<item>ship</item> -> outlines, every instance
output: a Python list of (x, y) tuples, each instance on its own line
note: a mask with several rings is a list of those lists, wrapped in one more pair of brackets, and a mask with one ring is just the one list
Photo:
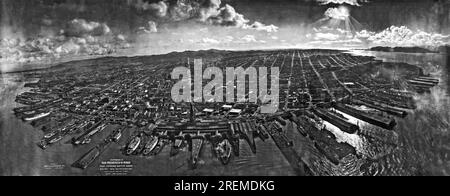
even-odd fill
[[(16, 117), (21, 118), (24, 120), (26, 119), (24, 118), (31, 118), (37, 116), (37, 114), (40, 112), (37, 110), (30, 110), (32, 111), (28, 111), (21, 113), (15, 113)], [(42, 113), (41, 111), (40, 113)]]
[(31, 117), (25, 118), (24, 117), (24, 121), (32, 121), (43, 118), (44, 117), (48, 116), (52, 113), (50, 112), (46, 113), (41, 113)]
[(143, 155), (147, 156), (148, 155), (155, 149), (159, 142), (159, 138), (157, 137), (151, 137), (147, 143), (144, 148)]
[(380, 127), (389, 130), (393, 130), (394, 128), (397, 124), (395, 120), (394, 119), (390, 119), (373, 112), (373, 113), (365, 111), (362, 111), (352, 107), (342, 104), (336, 104), (334, 107), (340, 111), (344, 112), (357, 118), (369, 123)]
[(314, 111), (319, 117), (328, 122), (339, 128), (340, 130), (350, 134), (354, 134), (358, 132), (356, 131), (359, 131), (359, 127), (349, 122), (350, 121), (343, 116), (337, 113), (323, 109), (316, 108)]
[(105, 124), (103, 124), (97, 127), (93, 130), (86, 134), (84, 134), (77, 139), (73, 139), (72, 143), (75, 145), (83, 145), (90, 144), (92, 140), (91, 137), (98, 133), (102, 131), (106, 128), (107, 125)]
[(362, 99), (353, 99), (352, 102), (353, 103), (357, 105), (363, 105), (367, 107), (375, 109), (380, 111), (385, 112), (391, 115), (397, 116), (403, 118), (405, 118), (408, 114), (406, 111), (398, 109), (394, 107), (387, 105), (378, 103), (373, 101)]
[(51, 132), (45, 135), (44, 136), (45, 139), (49, 139), (56, 135), (57, 133), (58, 132), (54, 131), (52, 132)]
[(235, 156), (238, 157), (240, 156), (240, 143), (239, 138), (232, 138), (228, 141), (231, 143), (231, 147)]
[(112, 141), (114, 142), (118, 142), (122, 136), (122, 132), (119, 130), (117, 130), (117, 131), (113, 133), (112, 137)]
[(96, 128), (88, 134), (87, 133), (86, 137), (90, 137), (98, 133), (99, 132), (103, 131), (106, 127), (106, 124), (104, 124), (100, 125), (100, 126)]
[(184, 142), (183, 140), (178, 139), (173, 143), (170, 153), (170, 157), (173, 157), (179, 154), (183, 146)]
[(246, 141), (250, 148), (253, 153), (256, 153), (256, 145), (254, 139), (254, 131), (253, 127), (246, 122), (233, 122), (235, 123), (231, 123), (231, 128), (234, 133), (239, 133), (242, 138)]
[(79, 160), (75, 163), (74, 162), (73, 167), (79, 168), (81, 169), (85, 169), (89, 167), (89, 165), (93, 163), (97, 157), (99, 157), (101, 153), (100, 149), (97, 147), (94, 148), (88, 152)]
[(153, 150), (150, 154), (150, 156), (155, 156), (161, 153), (165, 146), (166, 146), (167, 142), (167, 141), (163, 139), (159, 139), (159, 141), (155, 148)]
[(232, 151), (233, 151), (232, 146), (228, 139), (224, 139), (223, 141), (219, 143), (214, 147), (214, 151), (220, 162), (224, 165), (228, 165), (231, 159), (231, 155)]
[(82, 141), (78, 140), (77, 140), (74, 138), (72, 138), (72, 141), (73, 145), (81, 145)]
[(264, 141), (270, 138), (270, 136), (267, 131), (267, 130), (263, 125), (259, 125), (257, 129), (257, 133), (259, 138)]
[(419, 77), (414, 80), (420, 81), (432, 83), (436, 85), (438, 85), (440, 82), (440, 80), (436, 78), (426, 77)]
[(48, 142), (49, 144), (53, 144), (58, 142), (63, 139), (63, 136), (59, 135), (57, 136), (53, 136), (55, 137)]
[(250, 146), (251, 150), (255, 155), (256, 153), (256, 145), (254, 136), (256, 131), (256, 127), (253, 123), (255, 122), (246, 122), (241, 124), (242, 128), (243, 127), (242, 131), (245, 136), (245, 138), (247, 142)]
[(417, 86), (427, 88), (431, 88), (437, 85), (439, 82), (436, 83), (436, 82), (420, 79), (414, 79), (412, 80), (408, 80), (407, 82), (412, 85), (415, 86)]
[(197, 166), (199, 159), (201, 151), (203, 147), (204, 141), (203, 139), (194, 139), (192, 140), (191, 159), (190, 161), (192, 169), (195, 169)]
[(141, 143), (141, 138), (142, 137), (138, 136), (136, 137), (132, 140), (128, 146), (126, 153), (128, 155), (130, 155), (134, 153), (137, 149)]

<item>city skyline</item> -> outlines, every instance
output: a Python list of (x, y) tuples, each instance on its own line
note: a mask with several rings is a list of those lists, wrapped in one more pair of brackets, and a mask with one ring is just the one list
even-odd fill
[(24, 63), (51, 62), (62, 59), (91, 58), (102, 56), (127, 56), (161, 54), (177, 51), (214, 49), (233, 50), (299, 48), (358, 49), (379, 46), (423, 47), (434, 50), (449, 43), (449, 4), (444, 1), (417, 0), (413, 1), (389, 1), (381, 0), (365, 1), (285, 0), (279, 1), (267, 0), (261, 1), (239, 0), (121, 0), (110, 1), (96, 0), (79, 0), (75, 1), (55, 0), (33, 1), (12, 1), (6, 0), (1, 2), (2, 8), (1, 27), (2, 49), (1, 70), (6, 71), (18, 64)]

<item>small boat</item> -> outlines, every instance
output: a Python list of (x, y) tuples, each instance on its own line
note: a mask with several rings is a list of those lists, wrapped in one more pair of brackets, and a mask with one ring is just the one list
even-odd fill
[(113, 134), (112, 141), (117, 142), (119, 141), (122, 136), (122, 135), (121, 131), (117, 131), (117, 132)]
[(82, 141), (78, 140), (77, 141), (74, 137), (72, 140), (72, 142), (73, 144), (79, 146), (77, 145), (81, 145)]
[(51, 138), (57, 134), (57, 133), (58, 132), (54, 131), (49, 133), (43, 136), (45, 137), (43, 138), (47, 139)]
[(150, 139), (145, 146), (143, 153), (143, 155), (147, 156), (148, 155), (155, 149), (159, 142), (159, 138), (157, 137), (151, 137)]
[(223, 165), (228, 165), (231, 159), (231, 155), (232, 151), (233, 151), (232, 146), (228, 139), (224, 139), (222, 142), (218, 143), (214, 150), (215, 150), (216, 155), (219, 159)]
[(90, 138), (85, 138), (81, 143), (82, 145), (89, 144), (91, 143), (92, 139)]
[(44, 140), (43, 140), (38, 143), (38, 147), (39, 147), (44, 150), (48, 148), (48, 143)]
[(127, 155), (130, 155), (135, 152), (141, 143), (141, 138), (138, 136), (136, 137), (132, 140), (128, 146), (128, 148), (126, 152)]

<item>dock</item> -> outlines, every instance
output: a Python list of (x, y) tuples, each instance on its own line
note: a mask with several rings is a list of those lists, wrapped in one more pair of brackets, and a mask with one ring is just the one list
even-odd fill
[(407, 117), (408, 113), (406, 111), (402, 110), (386, 105), (379, 104), (373, 101), (362, 99), (353, 99), (352, 98), (351, 103), (358, 105), (363, 105), (368, 107), (374, 109), (384, 112), (388, 113), (388, 114), (403, 118)]
[(348, 133), (351, 134), (355, 134), (359, 129), (359, 127), (347, 121), (349, 120), (344, 118), (345, 117), (338, 116), (338, 114), (334, 114), (330, 112), (320, 108), (315, 108), (317, 109), (314, 109), (315, 114), (324, 120), (332, 124), (337, 127), (343, 131)]
[(396, 119), (390, 119), (386, 117), (378, 115), (374, 113), (373, 114), (371, 113), (359, 110), (356, 109), (343, 104), (337, 103), (339, 104), (335, 104), (335, 108), (340, 111), (350, 115), (364, 121), (382, 128), (390, 130), (393, 130), (394, 128), (397, 124), (395, 120)]

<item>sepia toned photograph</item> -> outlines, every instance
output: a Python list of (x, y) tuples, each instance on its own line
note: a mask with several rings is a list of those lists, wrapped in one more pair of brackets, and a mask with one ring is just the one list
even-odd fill
[[(0, 176), (208, 176), (231, 177), (242, 176), (263, 177), (306, 176), (450, 176), (450, 0), (0, 0)], [(176, 191), (204, 190), (221, 187), (180, 183), (174, 185)], [(270, 182), (259, 182), (254, 185), (250, 182), (236, 187), (269, 190), (279, 186)]]

